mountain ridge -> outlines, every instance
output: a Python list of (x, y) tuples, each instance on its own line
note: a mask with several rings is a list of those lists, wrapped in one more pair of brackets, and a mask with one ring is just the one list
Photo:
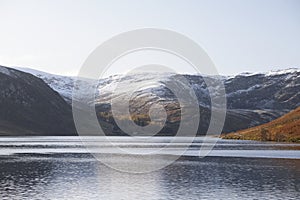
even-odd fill
[[(206, 76), (213, 84), (216, 77), (223, 81), (226, 90), (227, 106), (227, 115), (223, 132), (231, 132), (251, 127), (272, 121), (300, 105), (300, 69), (294, 68), (293, 69), (279, 70), (263, 73), (246, 73), (233, 76), (222, 76), (218, 77), (210, 76)], [(146, 124), (149, 119), (146, 108), (153, 104), (163, 102), (169, 110), (173, 110), (170, 117), (171, 125), (162, 131), (169, 130), (168, 132), (175, 132), (179, 122), (178, 113), (178, 107), (176, 107), (175, 97), (171, 94), (165, 86), (165, 82), (167, 82), (170, 76), (179, 76), (175, 74), (161, 75), (163, 74), (137, 74), (128, 76), (116, 75), (99, 80), (96, 86), (92, 86), (86, 83), (84, 87), (94, 87), (100, 92), (96, 94), (96, 99), (91, 100), (92, 104), (95, 104), (98, 118), (101, 123), (108, 123), (108, 134), (115, 135), (122, 134), (122, 131), (118, 129), (111, 115), (111, 111), (110, 102), (112, 98), (116, 98), (121, 95), (112, 93), (118, 84), (129, 85), (133, 83), (137, 83), (140, 81), (149, 80), (159, 83), (152, 87), (142, 89), (134, 94), (133, 99), (140, 99), (131, 105), (133, 118), (144, 120)], [(56, 91), (71, 105), (73, 84), (77, 77), (70, 77), (58, 75), (54, 75), (39, 71), (26, 68), (18, 68), (32, 74), (44, 80), (50, 87)], [(197, 96), (200, 110), (202, 109), (203, 118), (206, 120), (202, 122), (199, 133), (205, 132), (207, 128), (210, 114), (209, 110), (211, 106), (210, 97), (206, 83), (200, 75), (178, 75), (186, 78)], [(171, 133), (161, 133), (169, 135)], [(82, 99), (74, 99), (80, 101)]]

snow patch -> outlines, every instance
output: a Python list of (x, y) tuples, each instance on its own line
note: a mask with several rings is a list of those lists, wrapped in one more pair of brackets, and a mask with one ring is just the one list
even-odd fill
[(10, 76), (11, 76), (11, 74), (10, 70), (5, 67), (1, 66), (0, 67), (0, 73)]

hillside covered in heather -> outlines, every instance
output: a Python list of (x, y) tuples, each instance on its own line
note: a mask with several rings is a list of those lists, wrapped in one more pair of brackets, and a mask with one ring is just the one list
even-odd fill
[(228, 134), (227, 134), (222, 138), (229, 139), (235, 139), (256, 140), (267, 141), (290, 142), (300, 142), (300, 107), (298, 107), (298, 108), (273, 121), (265, 124), (244, 130), (243, 130)]

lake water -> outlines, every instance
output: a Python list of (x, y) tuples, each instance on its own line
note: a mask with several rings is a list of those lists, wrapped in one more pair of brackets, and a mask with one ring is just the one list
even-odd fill
[[(185, 151), (183, 156), (167, 167), (149, 173), (135, 174), (121, 172), (102, 164), (89, 153), (91, 149), (104, 157), (108, 157), (116, 163), (134, 163), (136, 168), (145, 167), (145, 163), (135, 162), (139, 154), (143, 154), (165, 146), (172, 139), (165, 137), (156, 138), (147, 143), (143, 142), (146, 138), (141, 138), (134, 142), (127, 138), (113, 137), (111, 141), (126, 150), (123, 154), (117, 154), (112, 146), (102, 141), (101, 145), (93, 147), (88, 150), (84, 147), (82, 141), (76, 137), (0, 137), (0, 199), (123, 199), (154, 199), (271, 199), (298, 199), (300, 195), (300, 144), (267, 143), (250, 141), (218, 140), (212, 151), (204, 158), (199, 158), (199, 148), (203, 146), (215, 143), (217, 139), (213, 137), (203, 143), (203, 138), (197, 138), (193, 144)], [(184, 138), (169, 146), (163, 155), (155, 155), (155, 162), (163, 162), (168, 158), (179, 154), (186, 142)], [(88, 141), (96, 141), (100, 138), (88, 137)]]

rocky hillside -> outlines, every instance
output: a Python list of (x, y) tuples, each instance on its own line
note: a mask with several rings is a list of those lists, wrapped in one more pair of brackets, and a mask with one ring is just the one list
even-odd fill
[[(233, 76), (226, 76), (220, 77), (223, 79), (226, 91), (228, 109), (239, 109), (258, 110), (262, 109), (281, 110), (290, 110), (294, 109), (300, 105), (300, 69), (296, 68), (290, 68), (292, 69), (272, 71), (263, 73), (244, 73)], [(159, 74), (138, 74), (124, 77), (117, 75), (106, 78), (99, 81), (98, 88), (102, 96), (106, 96), (110, 95), (117, 84), (131, 84), (146, 79), (160, 83), (168, 80), (171, 75)], [(19, 70), (30, 73), (42, 79), (52, 88), (63, 96), (69, 103), (72, 98), (73, 83), (75, 79), (74, 77), (55, 75), (27, 68), (16, 68)], [(202, 76), (190, 75), (185, 75), (195, 91), (199, 99), (199, 104), (208, 107), (210, 99), (208, 90)], [(151, 92), (158, 93), (162, 93), (166, 90), (159, 84), (157, 86), (152, 88)], [(210, 77), (213, 81), (214, 77)]]
[(251, 140), (272, 141), (295, 142), (300, 142), (300, 107), (298, 107), (298, 108), (273, 121), (259, 126), (253, 127), (249, 129), (243, 130), (237, 132), (224, 135), (224, 138), (229, 139), (242, 139)]
[(0, 66), (0, 135), (75, 135), (75, 129), (72, 118), (71, 108), (59, 94), (51, 88), (41, 79), (29, 74), (13, 69)]
[[(206, 77), (214, 86), (215, 78), (221, 78), (225, 85), (227, 101), (227, 115), (223, 132), (231, 132), (251, 127), (272, 121), (300, 105), (300, 69), (289, 69), (262, 73), (245, 73), (229, 77)], [(167, 125), (160, 134), (172, 135), (178, 127), (180, 112), (175, 96), (170, 92), (166, 86), (167, 82), (172, 78), (176, 78), (177, 74), (147, 74), (137, 74), (124, 77), (117, 75), (99, 80), (97, 87), (99, 93), (95, 101), (97, 112), (100, 122), (107, 123), (106, 126), (109, 134), (116, 135), (123, 134), (117, 127), (111, 114), (110, 105), (111, 100), (122, 96), (124, 92), (113, 93), (118, 84), (129, 86), (147, 80), (154, 82), (153, 86), (141, 89), (132, 95), (131, 108), (132, 118), (139, 124), (146, 124), (149, 122), (148, 109), (152, 104), (162, 103), (167, 110), (168, 114), (168, 118)], [(213, 94), (209, 94), (209, 89), (201, 76), (193, 75), (184, 75), (195, 92), (197, 96), (201, 115), (199, 134), (204, 133), (207, 129), (209, 121), (211, 104), (210, 99), (210, 95), (218, 95), (217, 93)], [(49, 74), (34, 70), (23, 68), (19, 69), (29, 72), (41, 78), (64, 97), (65, 101), (71, 102), (74, 78)], [(90, 85), (85, 84), (87, 88)]]

